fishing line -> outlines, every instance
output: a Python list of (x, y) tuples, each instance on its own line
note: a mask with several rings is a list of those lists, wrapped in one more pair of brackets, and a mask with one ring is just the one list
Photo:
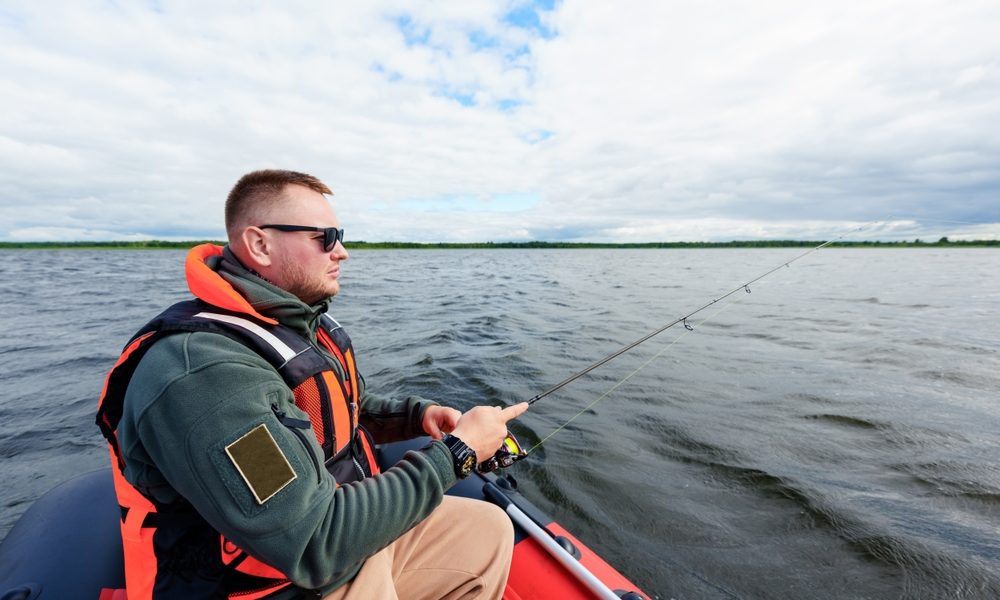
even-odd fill
[(528, 400), (528, 404), (531, 405), (577, 379), (612, 360), (655, 336), (680, 323), (684, 324), (685, 328), (690, 330), (688, 319), (738, 292), (743, 291), (750, 293), (750, 286), (779, 270), (813, 253), (869, 226), (882, 221), (872, 221), (849, 231), (834, 239), (824, 242), (813, 248), (734, 288), (730, 291), (681, 317), (680, 317), (581, 370)]
[[(845, 238), (883, 220), (869, 222), (848, 231), (836, 238), (822, 243), (797, 256), (738, 286), (721, 296), (682, 316), (590, 365), (528, 400), (529, 406), (538, 401), (650, 339), (678, 324), (683, 324), (686, 330), (663, 349), (609, 389), (586, 407), (548, 435), (526, 452), (517, 445), (518, 455), (511, 462), (525, 457), (556, 433), (605, 398), (626, 381), (647, 366), (695, 328), (688, 323), (689, 319), (721, 301), (726, 299), (741, 291), (751, 293), (750, 286), (783, 268), (787, 268), (793, 263), (805, 257)], [(729, 302), (700, 322), (699, 326), (715, 316), (734, 302)]]
[(627, 381), (661, 356), (676, 343), (706, 322), (714, 318), (726, 309), (740, 301), (743, 297), (739, 297), (721, 306), (717, 311), (706, 317), (696, 325), (687, 328), (662, 349), (608, 389), (595, 400), (585, 407), (530, 448), (525, 454), (529, 454), (549, 439), (613, 392)]

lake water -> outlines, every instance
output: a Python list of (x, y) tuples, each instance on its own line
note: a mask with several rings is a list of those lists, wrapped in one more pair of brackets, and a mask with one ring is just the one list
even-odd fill
[[(537, 403), (513, 428), (526, 445), (532, 446), (576, 414), (583, 413), (510, 471), (525, 494), (650, 593), (663, 598), (1000, 598), (1000, 251), (993, 249), (822, 249), (691, 318), (692, 332), (677, 326)], [(371, 388), (380, 394), (420, 394), (458, 407), (525, 400), (618, 348), (803, 252), (797, 249), (615, 250), (356, 251), (344, 267), (343, 288), (331, 311), (352, 335)], [(63, 480), (107, 464), (107, 449), (92, 419), (103, 378), (129, 336), (165, 305), (187, 297), (179, 251), (0, 251), (0, 424), (2, 537), (34, 499)], [(648, 365), (617, 388), (613, 387), (649, 360)]]

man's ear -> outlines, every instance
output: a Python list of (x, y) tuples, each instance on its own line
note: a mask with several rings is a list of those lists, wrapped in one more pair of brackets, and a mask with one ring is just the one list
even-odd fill
[(254, 264), (246, 265), (257, 270), (256, 267), (267, 267), (271, 265), (273, 261), (272, 253), (273, 251), (272, 241), (269, 235), (257, 226), (249, 226), (243, 230), (240, 238), (247, 259)]

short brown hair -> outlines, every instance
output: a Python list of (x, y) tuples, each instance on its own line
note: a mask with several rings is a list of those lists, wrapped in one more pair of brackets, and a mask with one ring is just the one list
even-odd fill
[(235, 229), (240, 223), (248, 212), (271, 204), (281, 199), (285, 187), (289, 185), (301, 185), (322, 194), (333, 194), (328, 186), (314, 176), (290, 170), (267, 169), (254, 171), (242, 176), (230, 191), (225, 204), (225, 227), (230, 237), (237, 233)]

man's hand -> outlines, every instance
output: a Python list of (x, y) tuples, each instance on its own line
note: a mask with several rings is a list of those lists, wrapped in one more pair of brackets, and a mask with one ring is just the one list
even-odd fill
[(436, 405), (432, 405), (425, 410), (422, 421), (422, 426), (425, 432), (434, 439), (438, 440), (443, 438), (444, 434), (452, 432), (462, 416), (461, 412), (453, 408)]
[(507, 422), (523, 414), (528, 408), (528, 402), (523, 402), (516, 405), (502, 409), (490, 406), (477, 406), (462, 414), (451, 433), (460, 439), (471, 449), (476, 453), (477, 462), (483, 462), (493, 456), (500, 447), (507, 434)]

